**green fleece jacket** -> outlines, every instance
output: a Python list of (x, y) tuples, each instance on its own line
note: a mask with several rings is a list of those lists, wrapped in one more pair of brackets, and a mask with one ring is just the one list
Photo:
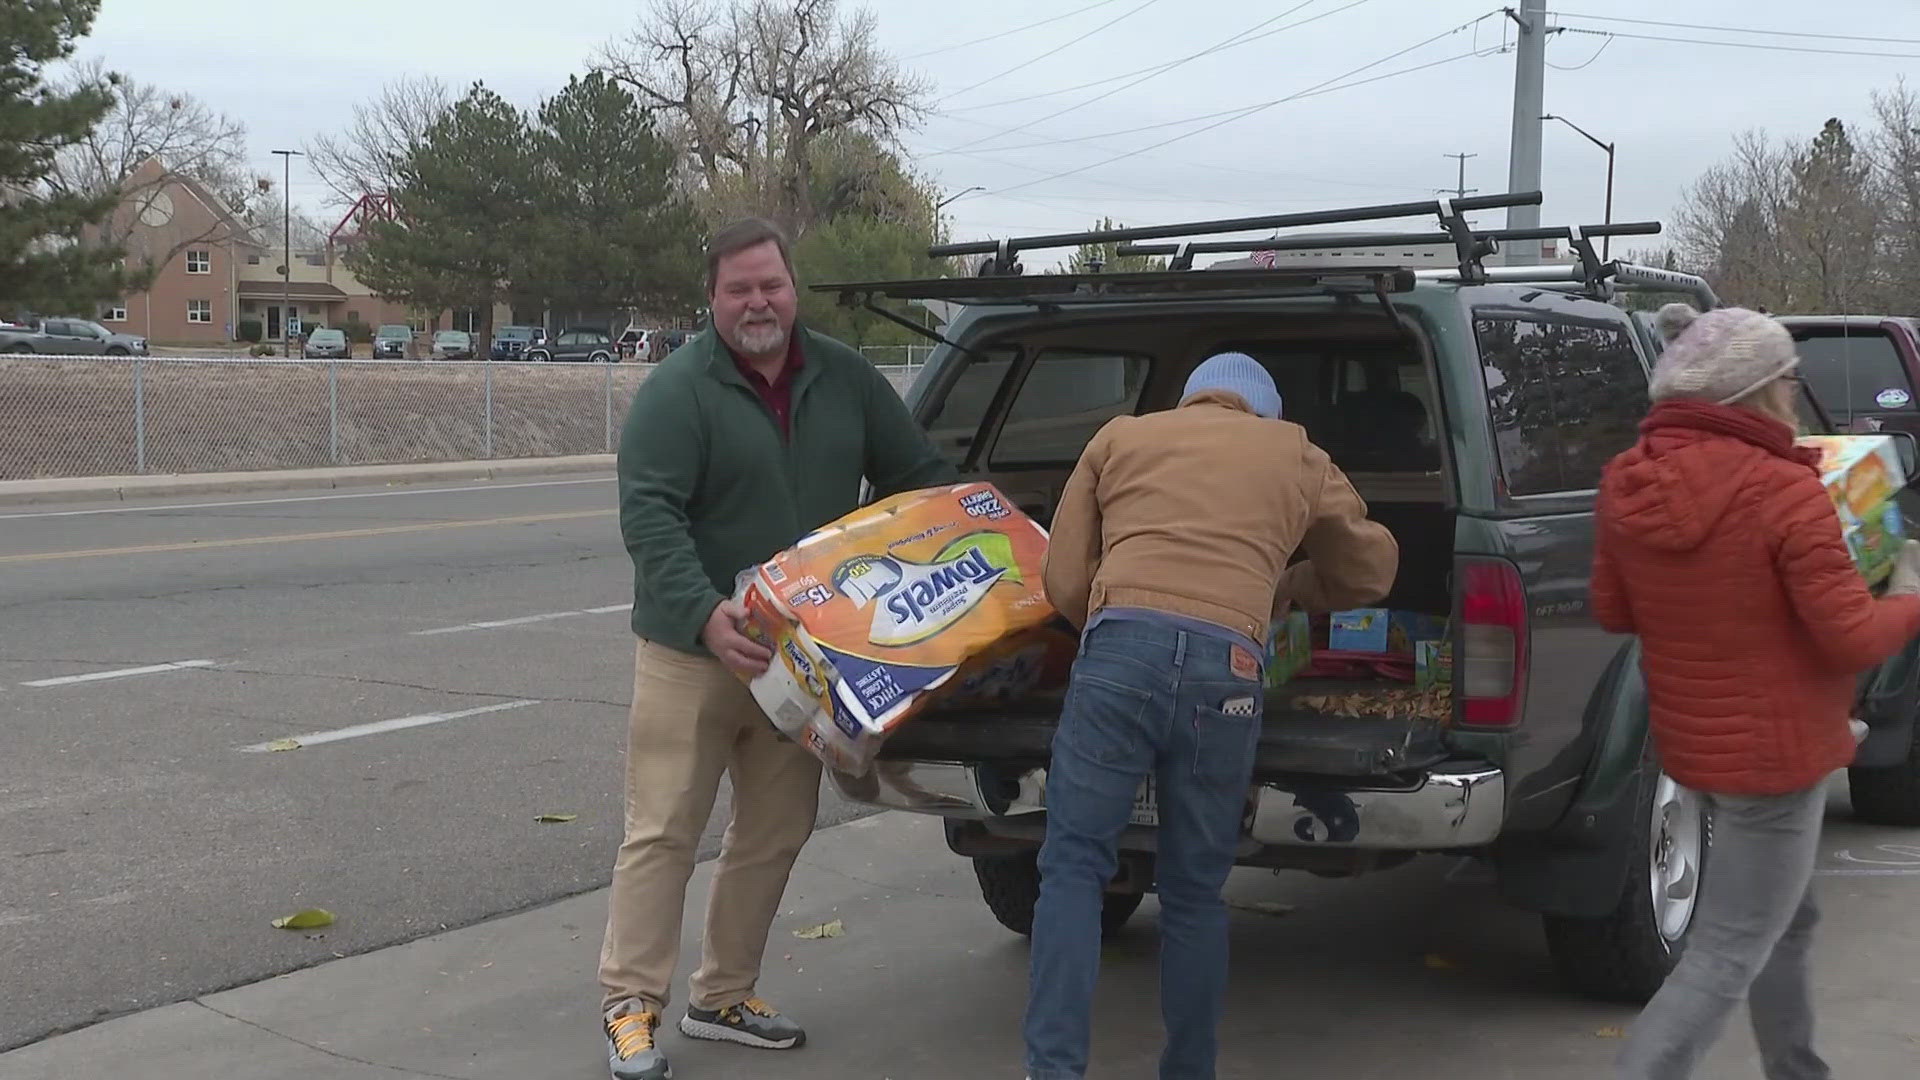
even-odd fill
[(791, 437), (784, 437), (772, 413), (740, 372), (730, 353), (710, 327), (670, 355), (640, 385), (626, 418), (617, 459), (622, 533), (636, 572), (632, 630), (642, 638), (688, 653), (705, 654), (699, 635), (716, 604), (733, 593), (736, 576), (823, 525), (857, 508), (863, 478), (882, 496), (954, 481), (957, 472), (932, 446), (886, 378), (857, 352), (831, 338), (797, 327), (805, 360), (791, 387)]

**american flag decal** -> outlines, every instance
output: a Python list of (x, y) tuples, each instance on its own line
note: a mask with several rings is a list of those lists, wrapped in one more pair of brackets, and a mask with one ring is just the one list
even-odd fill
[(1259, 250), (1252, 253), (1251, 260), (1257, 266), (1270, 269), (1274, 267), (1277, 259), (1277, 250)]

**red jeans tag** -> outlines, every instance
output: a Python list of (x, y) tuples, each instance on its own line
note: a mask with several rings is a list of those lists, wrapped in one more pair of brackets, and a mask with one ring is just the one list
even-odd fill
[(1257, 681), (1259, 677), (1259, 662), (1248, 650), (1238, 646), (1232, 646), (1230, 652), (1230, 665), (1232, 673), (1235, 677), (1250, 681)]

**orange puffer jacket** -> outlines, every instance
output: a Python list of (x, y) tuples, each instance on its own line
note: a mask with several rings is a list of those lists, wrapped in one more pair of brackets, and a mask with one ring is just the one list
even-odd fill
[(1817, 475), (1817, 453), (1794, 446), (1788, 426), (1745, 410), (1691, 402), (1667, 402), (1650, 411), (1637, 444), (1611, 461), (1602, 479), (1592, 594), (1594, 614), (1608, 630), (1640, 636), (1656, 751), (1669, 776), (1696, 790), (1728, 794), (1780, 794), (1807, 789), (1851, 761), (1856, 747), (1847, 725), (1859, 675), (1888, 657), (1920, 631), (1920, 597), (1873, 598), (1850, 559), (1836, 511)]

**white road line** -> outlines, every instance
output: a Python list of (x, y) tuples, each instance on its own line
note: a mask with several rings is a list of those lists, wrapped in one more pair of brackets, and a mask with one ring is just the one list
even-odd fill
[(214, 667), (215, 660), (190, 660), (184, 661), (106, 671), (23, 682), (21, 686), (42, 688), (190, 669)]
[(409, 632), (411, 636), (431, 636), (524, 625), (585, 615), (598, 615), (631, 610), (633, 605), (629, 603), (596, 608), (545, 613), (495, 620), (476, 622)]
[[(527, 699), (496, 704), (448, 713), (427, 713), (300, 735), (292, 737), (302, 748), (393, 731), (435, 724), (540, 704), (539, 700)], [(241, 747), (239, 752), (260, 753), (272, 751), (277, 741)]]
[(614, 477), (597, 477), (588, 479), (491, 484), (480, 480), (469, 486), (436, 488), (414, 488), (221, 502), (143, 506), (121, 506), (82, 510), (30, 512), (0, 514), (0, 520), (65, 517), (272, 505), (395, 496), (497, 491), (504, 490), (590, 484), (611, 482)]

